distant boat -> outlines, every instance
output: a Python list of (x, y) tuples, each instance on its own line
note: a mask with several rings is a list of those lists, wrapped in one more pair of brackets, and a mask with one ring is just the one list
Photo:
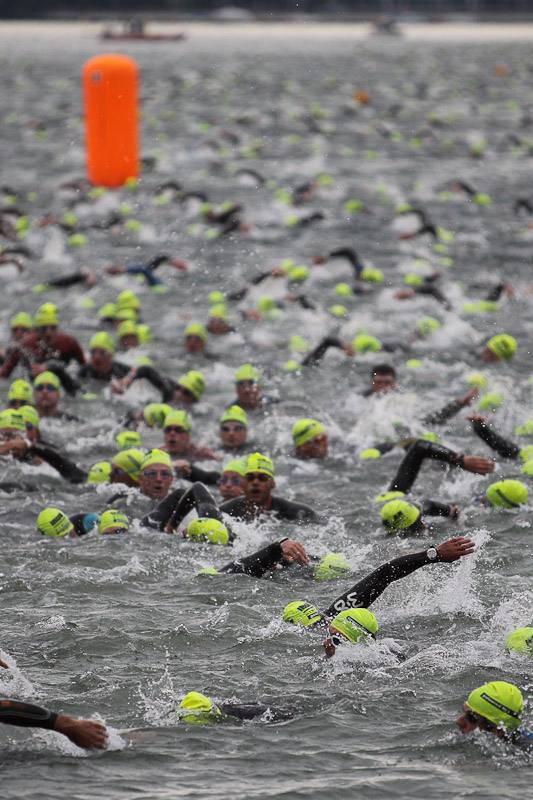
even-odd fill
[(161, 34), (149, 33), (145, 31), (144, 23), (140, 20), (132, 20), (124, 23), (122, 30), (105, 29), (100, 35), (100, 38), (104, 40), (150, 41), (179, 41), (185, 39), (186, 35), (182, 32), (174, 34)]

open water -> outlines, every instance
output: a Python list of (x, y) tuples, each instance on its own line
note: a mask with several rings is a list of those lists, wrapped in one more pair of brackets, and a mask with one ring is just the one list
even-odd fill
[[(400, 460), (399, 451), (375, 461), (359, 461), (358, 452), (389, 435), (399, 419), (421, 433), (420, 415), (465, 392), (467, 376), (481, 367), (469, 350), (495, 331), (514, 334), (520, 345), (513, 363), (485, 368), (491, 389), (504, 392), (507, 401), (495, 416), (498, 428), (508, 435), (531, 414), (530, 217), (511, 210), (516, 197), (531, 197), (533, 55), (528, 42), (478, 42), (431, 42), (342, 34), (327, 37), (239, 35), (232, 27), (177, 43), (126, 45), (119, 50), (137, 59), (141, 72), (143, 155), (157, 161), (136, 190), (111, 192), (75, 212), (83, 219), (99, 219), (125, 202), (143, 228), (114, 233), (91, 230), (87, 247), (70, 248), (63, 231), (35, 224), (48, 213), (64, 213), (69, 199), (58, 183), (83, 176), (84, 161), (79, 74), (85, 59), (110, 49), (82, 28), (5, 27), (0, 33), (1, 129), (1, 184), (15, 188), (31, 223), (25, 242), (35, 254), (20, 277), (4, 269), (0, 315), (7, 341), (9, 316), (50, 299), (59, 304), (63, 330), (76, 334), (85, 347), (98, 326), (95, 310), (125, 287), (137, 290), (155, 341), (143, 350), (163, 372), (176, 377), (192, 367), (202, 369), (209, 383), (203, 404), (194, 414), (194, 439), (216, 446), (217, 417), (233, 398), (232, 375), (248, 359), (261, 368), (266, 389), (284, 399), (271, 416), (251, 420), (251, 437), (275, 458), (279, 494), (308, 502), (330, 518), (327, 525), (297, 531), (310, 553), (344, 552), (353, 570), (353, 581), (390, 558), (457, 534), (469, 534), (479, 544), (475, 554), (455, 565), (429, 567), (390, 587), (373, 607), (381, 629), (377, 645), (350, 649), (326, 663), (320, 639), (281, 624), (284, 604), (301, 596), (326, 606), (346, 585), (316, 582), (306, 569), (262, 581), (242, 576), (194, 579), (198, 567), (223, 563), (293, 529), (283, 524), (241, 525), (233, 553), (149, 532), (65, 541), (39, 539), (34, 518), (49, 503), (73, 512), (103, 509), (109, 488), (69, 487), (51, 470), (1, 461), (0, 478), (33, 480), (39, 491), (3, 497), (0, 509), (0, 647), (12, 670), (0, 674), (0, 694), (34, 702), (78, 716), (98, 715), (111, 730), (109, 751), (87, 755), (56, 734), (3, 727), (0, 731), (1, 792), (4, 798), (327, 798), (523, 798), (531, 792), (532, 756), (486, 736), (460, 737), (453, 725), (470, 690), (492, 678), (508, 680), (522, 688), (530, 721), (531, 662), (503, 651), (507, 632), (532, 620), (530, 510), (502, 513), (476, 509), (470, 499), (486, 487), (487, 478), (425, 467), (415, 494), (461, 503), (464, 510), (458, 524), (442, 521), (421, 542), (384, 538), (373, 497), (386, 485)], [(354, 246), (365, 263), (383, 269), (386, 281), (367, 296), (347, 299), (348, 317), (339, 321), (326, 310), (338, 300), (332, 286), (353, 276), (340, 260), (313, 269), (304, 292), (322, 307), (317, 312), (292, 307), (273, 323), (244, 321), (238, 310), (254, 308), (261, 294), (286, 294), (285, 281), (271, 279), (229, 310), (238, 332), (209, 344), (218, 361), (203, 362), (182, 356), (181, 332), (189, 319), (206, 319), (209, 290), (232, 290), (288, 257), (309, 266), (314, 255), (343, 245)], [(417, 319), (430, 313), (443, 324), (432, 339), (391, 355), (403, 393), (376, 400), (362, 399), (375, 354), (351, 359), (331, 351), (318, 370), (294, 374), (283, 372), (289, 338), (299, 332), (313, 345), (328, 331), (348, 339), (363, 329), (387, 341), (404, 341)], [(43, 423), (43, 431), (84, 467), (113, 454), (121, 414), (158, 394), (138, 384), (121, 398), (104, 393), (97, 402), (63, 401), (85, 419), (84, 423)], [(162, 251), (187, 261), (189, 273), (161, 270), (169, 292), (156, 295), (130, 278), (104, 278), (93, 288), (32, 295), (31, 286), (86, 264), (102, 275), (104, 265), (139, 263)], [(290, 721), (187, 727), (174, 712), (185, 692), (195, 689), (219, 700), (266, 701), (295, 710)], [(239, 201), (251, 231), (215, 238), (194, 204), (156, 204), (156, 187), (168, 179), (207, 193), (212, 202)], [(324, 420), (332, 438), (328, 462), (297, 462), (291, 455), (290, 425), (302, 415)], [(456, 235), (442, 254), (422, 240), (397, 240), (411, 220), (398, 221), (394, 208), (403, 201), (425, 209), (432, 221)], [(407, 272), (425, 272), (443, 270), (442, 287), (454, 306), (449, 313), (428, 297), (399, 303), (392, 298)], [(460, 311), (464, 300), (478, 300), (502, 277), (516, 286), (516, 300), (503, 299), (496, 314), (471, 316)], [(463, 412), (438, 432), (449, 446), (486, 456), (488, 450), (472, 436)], [(313, 199), (298, 209), (285, 204), (284, 192), (324, 175)], [(479, 207), (463, 194), (444, 194), (458, 178), (491, 197), (492, 204)], [(286, 219), (320, 210), (326, 215), (320, 223), (297, 228)], [(498, 462), (495, 477), (518, 477), (516, 462)], [(267, 184), (233, 174), (243, 166), (260, 171)], [(141, 430), (144, 447), (161, 443), (159, 431)], [(372, 95), (368, 105), (352, 99), (361, 90)], [(417, 371), (406, 368), (409, 355), (423, 362)], [(361, 210), (345, 210), (348, 200), (360, 200)]]

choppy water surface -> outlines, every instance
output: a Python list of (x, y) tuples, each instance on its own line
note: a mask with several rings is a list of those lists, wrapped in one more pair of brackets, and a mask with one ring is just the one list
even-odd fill
[[(216, 419), (233, 397), (232, 372), (248, 359), (261, 367), (267, 388), (285, 399), (272, 416), (251, 423), (251, 434), (276, 460), (279, 494), (307, 501), (331, 517), (327, 526), (297, 531), (310, 552), (343, 551), (359, 578), (383, 561), (456, 533), (473, 535), (480, 548), (461, 564), (424, 569), (388, 589), (374, 607), (383, 639), (373, 648), (355, 648), (326, 664), (319, 639), (281, 625), (283, 605), (300, 596), (328, 605), (340, 586), (315, 582), (305, 571), (262, 581), (240, 576), (193, 579), (199, 566), (227, 562), (228, 553), (149, 532), (65, 542), (39, 540), (34, 518), (50, 502), (71, 511), (101, 509), (110, 491), (68, 487), (54, 472), (2, 461), (1, 476), (38, 481), (38, 493), (1, 498), (0, 645), (13, 670), (0, 676), (0, 694), (30, 700), (80, 716), (98, 712), (112, 731), (110, 751), (86, 757), (56, 735), (4, 727), (0, 732), (3, 796), (8, 797), (365, 797), (523, 797), (531, 783), (531, 758), (487, 737), (460, 738), (453, 724), (469, 691), (489, 679), (506, 679), (530, 691), (530, 662), (503, 654), (503, 642), (511, 628), (531, 623), (532, 608), (529, 511), (501, 514), (477, 510), (469, 502), (488, 480), (426, 467), (415, 493), (461, 503), (466, 509), (457, 525), (443, 521), (422, 543), (384, 539), (372, 499), (391, 477), (401, 453), (361, 463), (358, 452), (388, 434), (398, 418), (422, 432), (416, 408), (435, 408), (465, 391), (466, 377), (480, 366), (468, 351), (492, 332), (508, 332), (519, 338), (519, 356), (509, 365), (484, 369), (492, 388), (508, 395), (497, 425), (507, 435), (530, 414), (530, 218), (512, 214), (514, 199), (531, 196), (531, 48), (525, 44), (427, 44), (385, 39), (363, 41), (243, 40), (221, 30), (220, 39), (120, 48), (139, 61), (142, 77), (143, 155), (156, 158), (155, 170), (144, 174), (138, 192), (112, 192), (76, 213), (96, 220), (126, 202), (143, 229), (116, 234), (91, 230), (87, 248), (69, 248), (64, 233), (35, 223), (47, 214), (64, 212), (68, 198), (56, 190), (60, 181), (84, 175), (79, 74), (83, 61), (106, 48), (86, 36), (12, 36), (1, 32), (2, 183), (15, 188), (32, 224), (25, 242), (36, 254), (21, 277), (6, 276), (0, 314), (5, 327), (14, 310), (32, 311), (44, 298), (59, 303), (64, 330), (77, 334), (85, 347), (98, 325), (94, 312), (80, 305), (89, 296), (97, 308), (126, 287), (137, 290), (156, 339), (146, 351), (162, 371), (176, 377), (192, 367), (201, 368), (209, 381), (204, 404), (194, 418), (194, 438), (216, 446)], [(186, 321), (206, 317), (210, 289), (234, 289), (286, 257), (309, 266), (314, 255), (342, 245), (353, 245), (366, 263), (383, 269), (386, 283), (364, 298), (348, 299), (349, 317), (338, 322), (325, 310), (338, 301), (332, 286), (353, 276), (341, 261), (314, 268), (304, 291), (324, 310), (288, 309), (276, 323), (244, 321), (238, 310), (253, 308), (262, 294), (286, 294), (285, 282), (271, 280), (230, 310), (238, 333), (209, 345), (220, 361), (201, 362), (182, 357), (181, 338)], [(419, 371), (407, 370), (405, 353), (392, 354), (405, 395), (373, 401), (361, 398), (375, 355), (352, 360), (331, 352), (320, 369), (300, 375), (283, 372), (289, 338), (300, 332), (314, 345), (329, 330), (349, 339), (362, 328), (388, 342), (404, 340), (417, 319), (426, 314), (438, 317), (443, 327), (430, 342), (413, 344), (410, 355), (423, 360)], [(86, 420), (82, 425), (46, 423), (42, 429), (84, 467), (112, 454), (122, 412), (158, 395), (139, 384), (123, 397), (69, 403)], [(190, 263), (188, 275), (163, 268), (168, 294), (154, 294), (128, 278), (107, 278), (85, 293), (78, 287), (44, 295), (29, 294), (32, 285), (87, 264), (101, 274), (107, 263), (134, 264), (163, 251)], [(297, 709), (292, 721), (194, 727), (178, 724), (173, 709), (191, 688), (218, 699), (265, 700)], [(169, 178), (206, 193), (214, 203), (240, 202), (251, 231), (213, 239), (194, 204), (155, 204), (156, 187)], [(435, 253), (426, 241), (400, 242), (394, 208), (403, 201), (424, 209), (435, 223), (456, 234), (446, 254)], [(301, 415), (323, 419), (331, 432), (332, 458), (326, 463), (299, 463), (291, 457), (290, 425)], [(442, 288), (454, 304), (450, 313), (427, 297), (401, 303), (391, 297), (407, 272), (428, 270), (443, 269)], [(516, 301), (502, 300), (498, 314), (467, 316), (459, 310), (464, 299), (478, 300), (502, 276), (515, 285)], [(288, 525), (241, 526), (235, 554), (251, 553), (267, 540), (292, 531)], [(471, 433), (464, 412), (438, 432), (451, 447), (486, 455)], [(331, 176), (303, 208), (286, 206), (281, 193), (323, 175)], [(439, 195), (459, 178), (492, 197), (492, 204), (479, 207), (462, 194)], [(326, 216), (320, 223), (298, 228), (284, 222), (320, 209)], [(242, 167), (257, 169), (271, 184), (233, 176)], [(496, 476), (517, 477), (518, 464), (499, 462)], [(158, 431), (142, 430), (143, 446), (160, 443)], [(351, 98), (357, 90), (371, 93), (371, 104), (361, 106)], [(400, 646), (409, 656), (400, 664), (391, 652)], [(361, 211), (345, 211), (346, 200), (362, 202)], [(132, 742), (118, 732), (140, 728)]]

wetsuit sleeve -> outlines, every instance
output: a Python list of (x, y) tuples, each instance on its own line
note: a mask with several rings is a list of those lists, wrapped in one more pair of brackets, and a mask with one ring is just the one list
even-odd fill
[(491, 289), (487, 295), (485, 299), (489, 301), (497, 302), (500, 298), (502, 294), (506, 287), (506, 283), (500, 282)]
[(231, 703), (226, 702), (218, 705), (218, 707), (223, 714), (229, 716), (242, 720), (252, 720), (262, 716), (268, 712), (270, 722), (279, 721), (293, 718), (293, 714), (287, 709), (281, 709), (269, 705), (258, 703), (249, 704)]
[(497, 452), (502, 458), (517, 459), (520, 451), (520, 447), (494, 431), (492, 427), (478, 420), (472, 421), (472, 427), (477, 436), (483, 440), (489, 447)]
[(191, 470), (189, 475), (184, 478), (185, 480), (193, 482), (200, 482), (209, 485), (215, 485), (219, 479), (221, 474), (220, 472), (214, 470), (212, 471), (204, 470), (194, 465), (191, 465)]
[(149, 527), (163, 532), (171, 519), (177, 505), (185, 492), (180, 487), (167, 495), (167, 497), (160, 501), (154, 510), (141, 519), (141, 524), (145, 527)]
[(70, 336), (71, 342), (71, 348), (69, 354), (69, 358), (76, 360), (80, 365), (86, 363), (85, 355), (80, 345), (77, 340)]
[(311, 522), (316, 523), (324, 521), (322, 517), (315, 512), (311, 507), (305, 504), (287, 500), (283, 498), (273, 497), (271, 505), (271, 511), (281, 518), (299, 523)]
[(143, 378), (147, 380), (157, 389), (162, 393), (162, 402), (167, 402), (172, 399), (172, 395), (176, 384), (170, 378), (163, 376), (156, 370), (152, 367), (147, 365), (143, 365), (130, 370), (129, 375), (134, 381)]
[(0, 722), (12, 725), (26, 727), (37, 727), (51, 730), (54, 729), (58, 714), (41, 707), (26, 703), (12, 700), (0, 700)]
[(273, 568), (276, 564), (283, 556), (280, 542), (275, 542), (270, 544), (253, 554), (249, 556), (238, 559), (228, 564), (221, 568), (220, 572), (228, 574), (246, 574), (258, 578), (262, 577), (264, 573)]
[[(72, 396), (82, 389), (81, 384), (71, 376), (60, 362), (54, 360), (46, 363), (46, 369), (57, 375), (63, 387), (68, 394)], [(79, 367), (78, 376), (80, 372), (87, 365), (83, 365)]]
[(46, 285), (48, 286), (60, 288), (66, 288), (75, 284), (84, 282), (87, 278), (87, 274), (81, 273), (83, 272), (79, 272), (64, 276), (50, 279), (46, 281)]
[(422, 419), (422, 423), (430, 425), (439, 424), (443, 424), (457, 414), (464, 406), (462, 398), (460, 398), (450, 402), (441, 409), (440, 410), (428, 415)]
[(360, 260), (356, 252), (351, 248), (340, 248), (329, 253), (329, 258), (333, 258), (342, 257), (346, 258), (351, 264), (355, 271), (357, 279), (365, 267), (360, 263)]
[(331, 617), (348, 608), (367, 608), (378, 598), (389, 584), (404, 577), (431, 562), (428, 559), (425, 552), (420, 552), (399, 557), (380, 566), (337, 598), (324, 612), (327, 617)]
[(327, 336), (310, 352), (302, 361), (302, 366), (316, 365), (321, 361), (327, 350), (331, 347), (341, 348), (342, 344), (339, 338), (332, 336)]
[(389, 491), (401, 491), (407, 494), (412, 487), (417, 477), (423, 462), (426, 458), (432, 458), (451, 465), (462, 467), (464, 458), (461, 453), (457, 453), (437, 443), (421, 439), (417, 439), (411, 446), (402, 461), (394, 478), (389, 486)]
[(61, 476), (71, 483), (75, 484), (84, 483), (87, 479), (87, 473), (80, 468), (63, 454), (56, 450), (42, 443), (38, 442), (29, 447), (29, 453), (37, 456), (49, 464), (61, 474)]
[(141, 274), (146, 280), (150, 286), (160, 285), (164, 285), (163, 281), (156, 277), (153, 273), (152, 268), (142, 265), (132, 266), (126, 268), (124, 272), (131, 274)]
[(24, 482), (16, 482), (2, 481), (0, 484), (0, 491), (8, 494), (13, 493), (17, 491), (23, 491), (27, 493), (37, 491), (37, 487), (32, 484)]
[(451, 310), (451, 304), (442, 292), (435, 286), (431, 283), (426, 283), (421, 286), (413, 287), (415, 293), (418, 294), (427, 295), (431, 296), (444, 306), (446, 309)]
[(429, 500), (424, 500), (422, 504), (422, 516), (441, 516), (450, 517), (452, 512), (452, 506), (449, 504), (441, 503), (437, 501)]
[(112, 365), (111, 376), (113, 378), (122, 378), (126, 376), (130, 371), (131, 367), (121, 362), (113, 361)]

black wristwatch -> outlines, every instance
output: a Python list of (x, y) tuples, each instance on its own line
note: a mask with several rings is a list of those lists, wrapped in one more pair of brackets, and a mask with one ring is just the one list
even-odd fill
[(426, 551), (426, 555), (427, 559), (431, 562), (433, 562), (437, 561), (438, 557), (438, 553), (436, 547), (432, 544)]

